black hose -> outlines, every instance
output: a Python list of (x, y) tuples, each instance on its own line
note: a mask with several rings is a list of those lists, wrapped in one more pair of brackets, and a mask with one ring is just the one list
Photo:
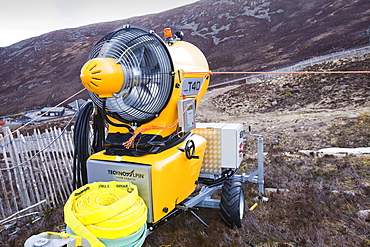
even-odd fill
[(216, 179), (210, 179), (204, 178), (200, 180), (201, 183), (206, 185), (209, 187), (215, 187), (221, 185), (228, 179), (235, 175), (238, 170), (239, 169), (234, 169), (236, 170), (228, 170), (222, 173), (220, 177)]
[(117, 127), (124, 127), (128, 129), (128, 131), (133, 133), (134, 131), (134, 130), (130, 125), (126, 124), (119, 124), (115, 123), (108, 118), (107, 115), (105, 108), (106, 110), (106, 100), (104, 97), (102, 100), (102, 106), (101, 111), (102, 109), (102, 114), (107, 122), (111, 125)]
[(89, 157), (92, 153), (97, 152), (103, 150), (104, 146), (105, 130), (105, 123), (101, 111), (98, 110), (97, 114), (93, 118), (93, 139), (90, 143), (90, 118), (94, 111), (95, 106), (94, 106), (93, 102), (89, 101), (82, 106), (79, 112), (75, 123), (74, 134), (73, 138), (74, 142), (73, 172), (73, 179), (72, 177), (73, 188), (76, 189), (86, 184), (87, 184), (87, 171), (86, 162)]
[(93, 120), (93, 130), (94, 136), (92, 146), (94, 152), (98, 152), (104, 149), (105, 133), (105, 128), (106, 128), (103, 114), (101, 109), (100, 109), (96, 107), (97, 111), (97, 114), (94, 115)]

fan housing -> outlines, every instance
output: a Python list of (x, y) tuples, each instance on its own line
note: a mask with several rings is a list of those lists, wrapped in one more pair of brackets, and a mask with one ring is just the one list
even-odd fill
[(109, 116), (130, 125), (139, 126), (152, 120), (157, 117), (166, 106), (171, 96), (173, 85), (173, 64), (166, 45), (163, 40), (152, 31), (138, 26), (125, 26), (116, 30), (105, 36), (94, 45), (88, 57), (88, 61), (83, 67), (81, 71), (81, 78), (84, 85), (89, 91), (90, 97), (97, 106), (104, 109)]

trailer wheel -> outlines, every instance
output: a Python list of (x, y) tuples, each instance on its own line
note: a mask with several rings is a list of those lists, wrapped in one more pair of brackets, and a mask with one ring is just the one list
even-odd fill
[(245, 203), (245, 199), (243, 183), (238, 179), (232, 177), (231, 179), (227, 179), (224, 183), (222, 189), (220, 205), (220, 211), (221, 217), (226, 224), (230, 227), (235, 227), (233, 226), (241, 227), (244, 214)]

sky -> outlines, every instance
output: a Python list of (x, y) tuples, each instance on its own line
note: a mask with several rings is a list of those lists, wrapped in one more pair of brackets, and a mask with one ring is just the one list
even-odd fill
[(95, 23), (124, 19), (132, 17), (161, 12), (198, 1), (199, 0), (178, 0), (174, 1), (158, 0), (66, 0), (1, 0), (0, 15), (0, 47), (5, 47), (22, 40), (29, 38), (38, 36), (51, 31), (67, 28), (77, 27)]

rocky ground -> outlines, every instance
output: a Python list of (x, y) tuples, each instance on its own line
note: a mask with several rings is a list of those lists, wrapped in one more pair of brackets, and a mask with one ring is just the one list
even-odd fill
[[(257, 209), (248, 215), (243, 227), (230, 232), (221, 229), (223, 237), (207, 239), (220, 233), (220, 228), (203, 230), (207, 237), (199, 237), (203, 246), (227, 246), (370, 246), (370, 216), (360, 213), (370, 209), (370, 154), (360, 155), (339, 154), (335, 155), (322, 154), (315, 151), (323, 148), (336, 147), (347, 148), (370, 147), (370, 74), (300, 74), (281, 77), (259, 83), (228, 87), (212, 90), (203, 100), (198, 113), (198, 121), (211, 122), (234, 122), (243, 123), (246, 131), (250, 125), (254, 133), (263, 134), (265, 143), (265, 186), (279, 190), (275, 193), (265, 192), (270, 201), (261, 204)], [(308, 67), (303, 71), (333, 71), (370, 70), (370, 55), (334, 61)], [(256, 147), (254, 138), (246, 135), (246, 151), (245, 164), (256, 163)], [(249, 195), (249, 205), (253, 205), (253, 198), (256, 194), (256, 185), (247, 184)], [(247, 171), (256, 168), (245, 165), (243, 168)], [(311, 150), (302, 153), (301, 150)]]
[[(231, 229), (222, 223), (218, 210), (208, 209), (198, 209), (197, 214), (211, 226), (207, 229), (189, 214), (183, 214), (147, 237), (144, 246), (262, 246), (267, 247), (312, 246), (370, 246), (370, 154), (323, 154), (316, 151), (322, 148), (335, 147), (347, 148), (370, 147), (370, 74), (302, 74), (290, 75), (255, 84), (231, 86), (209, 91), (203, 99), (197, 113), (197, 122), (228, 122), (243, 123), (246, 132), (251, 125), (252, 132), (264, 135), (265, 149), (265, 181), (267, 202), (259, 202), (259, 206), (253, 211), (246, 214), (242, 227)], [(320, 71), (370, 70), (370, 55), (330, 62), (306, 68), (305, 70)], [(50, 230), (53, 225), (57, 231), (63, 226), (61, 210), (57, 209), (49, 213), (31, 227), (24, 230), (27, 236), (41, 231)], [(247, 173), (255, 169), (256, 158), (256, 140), (246, 133), (245, 157), (240, 170)], [(257, 193), (256, 184), (246, 183), (246, 203), (248, 207), (252, 206)], [(6, 241), (13, 246), (19, 246), (19, 233)], [(311, 150), (305, 153), (300, 150)]]
[[(344, 147), (369, 146), (369, 133), (367, 128), (361, 128), (368, 124), (367, 119), (370, 112), (370, 74), (298, 74), (281, 77), (259, 83), (236, 86), (231, 86), (213, 90), (207, 94), (201, 103), (198, 114), (198, 121), (211, 122), (236, 122), (243, 123), (246, 127), (251, 125), (253, 132), (264, 134), (266, 147), (286, 151), (297, 151), (301, 149), (310, 149), (337, 146)], [(370, 54), (365, 56), (334, 61), (308, 67), (303, 70), (307, 71), (370, 71)], [(354, 130), (353, 122), (361, 122), (359, 130)]]
[[(338, 147), (347, 148), (370, 147), (370, 74), (300, 74), (286, 76), (255, 84), (250, 84), (225, 87), (209, 91), (203, 99), (197, 113), (197, 122), (228, 122), (243, 123), (246, 132), (251, 125), (252, 132), (264, 135), (265, 161), (265, 183), (268, 202), (262, 203), (253, 211), (247, 214), (242, 229), (229, 229), (221, 222), (218, 210), (201, 209), (198, 213), (211, 227), (205, 228), (190, 215), (184, 215), (165, 226), (156, 233), (148, 237), (145, 246), (169, 245), (174, 246), (351, 246), (370, 246), (370, 154), (325, 154), (316, 151), (323, 148)], [(370, 55), (365, 56), (334, 61), (308, 67), (303, 71), (370, 71)], [(256, 140), (246, 133), (246, 151), (242, 168), (247, 174), (257, 168), (246, 164), (256, 164)], [(246, 183), (247, 206), (252, 206), (257, 193), (256, 184)]]

